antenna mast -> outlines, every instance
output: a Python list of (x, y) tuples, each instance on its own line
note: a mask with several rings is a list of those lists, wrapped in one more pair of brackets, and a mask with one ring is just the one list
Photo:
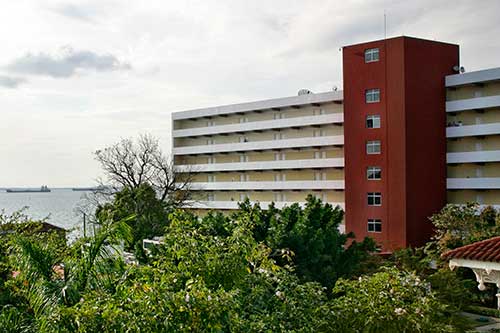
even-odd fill
[(384, 39), (388, 38), (387, 37), (387, 33), (386, 20), (386, 13), (384, 9)]

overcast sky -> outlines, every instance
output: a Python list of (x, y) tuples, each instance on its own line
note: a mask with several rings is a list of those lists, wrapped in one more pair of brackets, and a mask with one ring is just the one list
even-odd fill
[(383, 14), (387, 13), (387, 37), (407, 35), (461, 44), (461, 63), (468, 71), (500, 66), (500, 0), (405, 1), (267, 0), (138, 1), (99, 0), (61, 1), (3, 0), (0, 14), (0, 186), (67, 186), (92, 185), (100, 172), (91, 152), (124, 138), (150, 132), (160, 138), (166, 151), (170, 151), (170, 115), (172, 111), (295, 95), (300, 88), (307, 88), (315, 92), (331, 90), (335, 86), (342, 87), (341, 46), (384, 37)]

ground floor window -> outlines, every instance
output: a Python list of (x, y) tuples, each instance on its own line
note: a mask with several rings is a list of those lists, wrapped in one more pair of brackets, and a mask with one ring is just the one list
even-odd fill
[(382, 223), (380, 219), (368, 219), (368, 232), (381, 232), (382, 230)]

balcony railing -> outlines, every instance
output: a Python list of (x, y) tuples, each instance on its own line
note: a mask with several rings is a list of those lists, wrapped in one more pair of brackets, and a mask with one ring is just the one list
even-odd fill
[(471, 125), (446, 127), (446, 134), (447, 138), (451, 138), (473, 136), (499, 135), (500, 135), (500, 123), (494, 123)]
[(227, 182), (195, 182), (191, 183), (191, 190), (198, 190), (207, 191), (220, 190), (225, 191), (234, 190), (238, 191), (243, 190), (318, 190), (344, 190), (344, 180), (325, 180), (323, 181), (247, 181), (239, 182), (241, 181)]
[(265, 170), (275, 170), (298, 169), (330, 168), (340, 168), (344, 167), (344, 158), (327, 158), (325, 159), (314, 159), (292, 160), (266, 161), (245, 162), (225, 163), (204, 164), (184, 165), (179, 165), (175, 167), (178, 172), (190, 172), (194, 173), (205, 172), (217, 172), (240, 171)]
[(447, 178), (447, 189), (500, 189), (500, 177), (493, 178)]
[(446, 112), (458, 112), (467, 110), (484, 109), (498, 107), (500, 107), (500, 95), (496, 96), (492, 96), (480, 97), (468, 99), (457, 100), (451, 101), (446, 102)]
[(330, 114), (302, 117), (297, 117), (282, 119), (258, 121), (215, 126), (200, 127), (194, 128), (174, 130), (173, 133), (173, 137), (177, 138), (210, 135), (224, 134), (277, 129), (301, 127), (334, 124), (343, 124), (343, 113), (334, 113)]
[(447, 163), (473, 163), (494, 162), (500, 162), (500, 150), (493, 150), (489, 151), (485, 150), (483, 151), (461, 152), (447, 153)]
[(344, 144), (344, 135), (339, 135), (337, 136), (310, 137), (302, 138), (287, 139), (275, 140), (257, 141), (238, 143), (217, 144), (209, 145), (191, 146), (179, 147), (173, 147), (173, 155), (183, 155), (208, 154), (230, 152), (257, 151), (279, 149), (304, 148), (340, 145)]

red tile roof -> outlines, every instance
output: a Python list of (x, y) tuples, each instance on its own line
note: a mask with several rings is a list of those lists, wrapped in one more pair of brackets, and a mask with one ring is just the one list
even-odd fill
[(492, 238), (486, 240), (477, 242), (445, 252), (441, 257), (446, 260), (455, 259), (466, 259), (479, 261), (494, 262), (500, 262), (500, 236)]

